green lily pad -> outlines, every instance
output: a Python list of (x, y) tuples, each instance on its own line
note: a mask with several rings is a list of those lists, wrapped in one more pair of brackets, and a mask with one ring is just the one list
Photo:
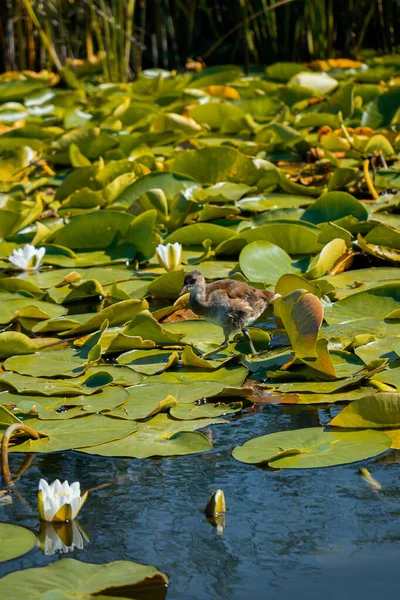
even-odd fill
[(251, 281), (259, 281), (268, 284), (275, 284), (282, 275), (289, 273), (300, 273), (300, 270), (293, 266), (290, 256), (281, 248), (267, 241), (257, 241), (251, 243), (244, 247), (240, 254), (239, 260), (241, 269), (245, 276)]
[(83, 394), (84, 395), (89, 395), (93, 394), (106, 385), (109, 385), (113, 381), (112, 376), (108, 373), (103, 371), (99, 371), (94, 375), (78, 377), (70, 380), (56, 379), (46, 379), (38, 377), (32, 377), (21, 375), (7, 371), (0, 374), (0, 382), (4, 383), (21, 393), (36, 394), (42, 394), (47, 396), (56, 395), (62, 395), (71, 396)]
[(67, 247), (76, 250), (94, 249), (98, 248), (101, 249), (109, 247), (118, 235), (124, 237), (128, 230), (131, 219), (124, 214), (119, 212), (107, 211), (96, 211), (90, 213), (74, 217), (66, 226), (58, 230), (52, 238), (52, 243)]
[(325, 467), (356, 462), (378, 455), (386, 451), (391, 446), (391, 440), (382, 432), (370, 430), (354, 431), (330, 431), (319, 427), (285, 431), (258, 437), (248, 441), (242, 446), (233, 449), (233, 457), (241, 462), (253, 464), (267, 463), (275, 468), (299, 469)]
[(213, 418), (236, 413), (240, 411), (243, 406), (241, 402), (235, 402), (233, 403), (217, 403), (198, 405), (178, 404), (170, 409), (170, 415), (176, 419), (183, 420), (187, 420), (203, 418)]
[(368, 211), (363, 205), (350, 194), (346, 192), (328, 192), (316, 200), (305, 212), (302, 217), (302, 220), (317, 224), (332, 221), (336, 221), (350, 215), (354, 216), (361, 221), (365, 221), (368, 217)]
[(341, 323), (347, 323), (351, 321), (360, 323), (365, 320), (372, 319), (384, 319), (392, 313), (400, 308), (400, 283), (388, 283), (371, 288), (365, 291), (361, 291), (339, 301), (325, 309), (325, 319), (328, 324)]
[(166, 350), (162, 351), (158, 350), (133, 350), (120, 355), (117, 360), (121, 365), (128, 365), (130, 369), (146, 375), (153, 375), (162, 372), (178, 362), (178, 356), (177, 352), (173, 352)]
[(400, 367), (396, 368), (392, 368), (384, 371), (373, 376), (372, 381), (382, 382), (389, 385), (395, 386), (400, 393)]
[(84, 395), (69, 397), (52, 396), (54, 397), (17, 394), (9, 392), (4, 392), (0, 394), (0, 401), (11, 407), (15, 407), (19, 413), (29, 414), (47, 420), (61, 420), (84, 416), (91, 413), (106, 412), (112, 411), (127, 401), (130, 397), (128, 391), (116, 385), (112, 385), (100, 390), (89, 397)]
[[(10, 425), (14, 423), (19, 423), (22, 421), (18, 418), (4, 406), (0, 403), (0, 422), (1, 424)], [(3, 402), (4, 396), (4, 392), (0, 394), (0, 396)]]
[(20, 600), (21, 594), (33, 598), (51, 598), (59, 600), (88, 600), (96, 597), (103, 600), (107, 597), (133, 598), (136, 594), (136, 589), (142, 585), (150, 585), (151, 589), (164, 588), (168, 582), (168, 577), (155, 568), (128, 561), (119, 561), (103, 564), (94, 564), (82, 562), (74, 559), (62, 559), (44, 567), (27, 569), (14, 572), (7, 575), (0, 581), (0, 591), (4, 600)]
[(6, 324), (10, 323), (13, 319), (23, 320), (23, 318), (36, 322), (53, 317), (58, 317), (64, 315), (67, 311), (65, 308), (46, 302), (31, 298), (24, 297), (17, 294), (0, 295), (1, 304), (0, 311), (0, 325)]
[(94, 414), (83, 417), (65, 420), (39, 420), (35, 419), (24, 421), (24, 423), (46, 437), (36, 440), (30, 439), (24, 442), (11, 446), (9, 451), (16, 452), (55, 452), (81, 448), (87, 446), (100, 444), (123, 438), (137, 429), (137, 424), (133, 421), (118, 419), (111, 419), (101, 414)]
[(330, 425), (337, 427), (348, 428), (367, 428), (400, 427), (400, 394), (392, 393), (376, 393), (356, 400), (347, 406), (335, 417), (331, 420)]
[(312, 259), (305, 275), (311, 279), (315, 279), (326, 274), (345, 253), (347, 248), (344, 240), (339, 238), (335, 238), (326, 245), (319, 254)]
[(186, 245), (192, 246), (202, 244), (203, 240), (210, 239), (213, 245), (217, 245), (224, 241), (234, 237), (235, 234), (228, 228), (213, 224), (205, 223), (199, 223), (197, 224), (189, 225), (181, 228), (171, 234), (166, 238), (165, 243), (174, 243), (178, 242), (185, 246)]
[(213, 446), (205, 435), (195, 430), (225, 421), (220, 419), (199, 419), (187, 421), (175, 420), (165, 414), (160, 414), (145, 423), (139, 423), (137, 432), (126, 437), (122, 440), (81, 449), (82, 453), (97, 454), (103, 456), (122, 456), (136, 458), (145, 458), (153, 456), (163, 456), (184, 455), (208, 451)]
[(139, 313), (148, 307), (147, 301), (143, 300), (132, 299), (118, 302), (102, 310), (84, 322), (71, 328), (62, 334), (66, 337), (77, 337), (97, 330), (106, 319), (111, 327), (123, 324), (134, 318)]
[(214, 381), (222, 383), (227, 387), (231, 386), (236, 387), (240, 387), (244, 382), (247, 376), (248, 372), (247, 368), (241, 367), (231, 367), (222, 367), (214, 371), (206, 370), (201, 370), (197, 368), (188, 368), (170, 369), (162, 373), (148, 377), (147, 382), (152, 384), (157, 383), (166, 383), (170, 384), (179, 383), (187, 383), (209, 381)]
[(4, 364), (4, 369), (16, 372), (22, 375), (26, 375), (42, 377), (55, 377), (59, 376), (74, 377), (78, 377), (84, 373), (87, 361), (87, 353), (81, 349), (71, 348), (62, 348), (54, 350), (40, 351), (28, 356), (13, 356), (7, 359)]
[[(36, 536), (31, 531), (26, 528), (7, 523), (0, 523), (0, 562), (4, 562), (16, 558), (25, 554), (31, 550), (36, 544)], [(2, 586), (0, 582), (0, 590)]]
[(201, 183), (213, 184), (222, 181), (231, 181), (237, 183), (244, 183), (250, 186), (254, 185), (265, 173), (270, 163), (266, 161), (261, 161), (258, 165), (250, 157), (246, 156), (234, 148), (227, 146), (222, 146), (218, 147), (212, 147), (178, 153), (175, 158), (167, 161), (167, 169), (192, 178)]
[(35, 342), (22, 333), (18, 332), (8, 332), (0, 333), (0, 359), (4, 359), (16, 355), (26, 355), (34, 353), (37, 349)]

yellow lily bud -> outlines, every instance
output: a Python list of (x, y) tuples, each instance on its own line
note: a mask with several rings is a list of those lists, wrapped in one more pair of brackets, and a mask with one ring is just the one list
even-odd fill
[(213, 517), (217, 516), (226, 512), (226, 502), (224, 493), (221, 489), (217, 489), (211, 496), (207, 504), (205, 511), (206, 517)]

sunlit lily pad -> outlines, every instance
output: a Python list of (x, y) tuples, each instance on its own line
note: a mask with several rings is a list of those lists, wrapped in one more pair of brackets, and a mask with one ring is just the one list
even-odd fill
[(21, 393), (38, 394), (42, 394), (47, 396), (56, 395), (62, 395), (71, 396), (83, 394), (84, 395), (90, 395), (96, 392), (103, 387), (112, 383), (113, 379), (109, 373), (101, 371), (89, 376), (85, 375), (77, 378), (68, 380), (58, 379), (48, 379), (37, 377), (32, 377), (21, 375), (7, 371), (0, 374), (0, 382), (4, 383)]
[(325, 467), (355, 462), (378, 455), (386, 451), (391, 446), (391, 441), (384, 433), (372, 430), (352, 431), (331, 431), (316, 427), (297, 430), (283, 431), (255, 438), (246, 442), (243, 446), (234, 448), (232, 456), (241, 462), (253, 464), (267, 463), (275, 468), (282, 468), (295, 469)]
[(122, 438), (126, 436), (137, 429), (137, 424), (133, 421), (118, 419), (111, 419), (100, 414), (94, 414), (80, 418), (64, 420), (29, 420), (24, 423), (44, 436), (37, 440), (29, 439), (24, 442), (14, 445), (9, 449), (13, 452), (53, 452), (65, 450), (81, 448), (87, 446), (101, 444)]
[(195, 430), (217, 423), (225, 422), (218, 419), (199, 419), (187, 421), (175, 420), (164, 414), (160, 414), (145, 423), (139, 423), (137, 432), (130, 435), (119, 441), (83, 448), (81, 452), (106, 456), (123, 456), (137, 458), (144, 458), (154, 456), (161, 456), (184, 455), (207, 451), (212, 448), (212, 444), (205, 435)]
[(78, 600), (90, 599), (96, 597), (103, 598), (107, 596), (114, 597), (117, 593), (120, 598), (133, 598), (136, 594), (135, 589), (142, 585), (151, 585), (153, 590), (159, 586), (161, 591), (168, 583), (168, 577), (155, 568), (128, 561), (120, 561), (104, 564), (94, 564), (82, 562), (74, 559), (62, 559), (44, 567), (27, 569), (14, 572), (7, 575), (0, 581), (0, 591), (4, 600), (20, 600), (21, 594), (38, 598), (43, 597), (71, 600), (74, 598)]
[(371, 428), (400, 427), (400, 394), (390, 393), (377, 393), (359, 399), (347, 406), (335, 417), (331, 420), (330, 425), (338, 427), (353, 428)]
[(34, 341), (22, 333), (18, 332), (4, 332), (0, 334), (0, 360), (15, 355), (25, 355), (34, 353), (37, 349), (37, 346)]
[(84, 395), (69, 397), (52, 396), (54, 397), (17, 394), (10, 392), (2, 392), (0, 395), (0, 401), (11, 408), (15, 406), (17, 414), (25, 413), (31, 416), (37, 416), (41, 419), (50, 420), (63, 420), (87, 415), (93, 413), (112, 411), (127, 401), (130, 396), (126, 390), (118, 386), (114, 385), (105, 387), (89, 397)]
[(122, 365), (128, 365), (130, 369), (146, 375), (154, 375), (167, 369), (174, 364), (178, 362), (178, 356), (177, 352), (173, 352), (166, 350), (162, 351), (158, 350), (132, 350), (132, 351), (121, 354), (117, 360)]
[(256, 241), (245, 246), (241, 253), (239, 258), (241, 270), (250, 281), (260, 281), (269, 284), (275, 284), (281, 276), (288, 273), (301, 273), (293, 264), (291, 259), (287, 253), (279, 247), (267, 241)]

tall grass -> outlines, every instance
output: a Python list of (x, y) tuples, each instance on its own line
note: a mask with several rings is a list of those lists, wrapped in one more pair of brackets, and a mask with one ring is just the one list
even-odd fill
[[(395, 51), (400, 45), (400, 0), (0, 0), (0, 70), (38, 70), (51, 67), (59, 70), (67, 64), (88, 71), (99, 70), (106, 81), (125, 81), (131, 79), (143, 67), (181, 68), (188, 57), (203, 57), (208, 64), (236, 62), (243, 64), (266, 64), (279, 60), (308, 60), (342, 56), (358, 57), (364, 48), (371, 48), (383, 53)], [(79, 60), (87, 61), (81, 66)]]

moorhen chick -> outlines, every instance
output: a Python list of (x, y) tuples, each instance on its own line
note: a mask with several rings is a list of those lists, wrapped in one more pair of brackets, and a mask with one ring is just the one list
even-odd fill
[(264, 311), (272, 301), (281, 296), (272, 292), (257, 289), (245, 283), (231, 279), (219, 280), (206, 284), (204, 277), (198, 270), (190, 271), (185, 277), (184, 284), (180, 293), (190, 292), (189, 308), (197, 315), (219, 326), (223, 329), (225, 337), (224, 341), (218, 348), (203, 355), (204, 358), (222, 350), (228, 346), (230, 335), (235, 332), (242, 331), (249, 343), (253, 357), (257, 354), (248, 331), (247, 326), (256, 320)]

